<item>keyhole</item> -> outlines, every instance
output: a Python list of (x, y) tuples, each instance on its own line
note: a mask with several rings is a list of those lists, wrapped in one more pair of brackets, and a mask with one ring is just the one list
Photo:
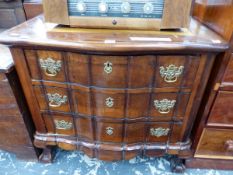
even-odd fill
[(113, 20), (112, 23), (113, 25), (117, 25), (117, 21), (115, 20)]
[(109, 62), (104, 63), (104, 71), (108, 74), (110, 74), (112, 71), (112, 63), (108, 61)]

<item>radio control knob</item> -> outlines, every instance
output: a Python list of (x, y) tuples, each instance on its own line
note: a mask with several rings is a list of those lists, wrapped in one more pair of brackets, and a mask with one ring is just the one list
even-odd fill
[(108, 4), (104, 2), (101, 2), (99, 5), (99, 12), (102, 13), (107, 13), (108, 11)]
[(82, 2), (78, 2), (80, 3), (77, 3), (76, 9), (77, 7), (78, 12), (82, 13), (86, 12), (86, 4)]
[(131, 10), (131, 6), (129, 2), (123, 2), (121, 6), (121, 9), (122, 13), (129, 13)]
[(152, 3), (146, 3), (143, 8), (145, 14), (149, 14), (153, 13), (154, 9), (154, 7)]

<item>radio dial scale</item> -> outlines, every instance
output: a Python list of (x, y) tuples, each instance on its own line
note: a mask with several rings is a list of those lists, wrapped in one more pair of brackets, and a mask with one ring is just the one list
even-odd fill
[(67, 0), (68, 4), (69, 14), (70, 16), (74, 16), (101, 17), (119, 17), (140, 18), (161, 18), (163, 14), (164, 0), (146, 0), (148, 1), (142, 0), (131, 1), (119, 0)]

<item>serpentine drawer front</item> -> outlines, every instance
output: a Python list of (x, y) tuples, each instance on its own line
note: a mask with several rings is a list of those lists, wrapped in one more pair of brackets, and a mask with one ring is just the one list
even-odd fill
[(45, 150), (39, 159), (47, 162), (52, 160), (48, 150), (49, 146), (56, 146), (68, 150), (80, 150), (89, 156), (108, 161), (130, 159), (138, 155), (159, 156), (166, 154), (174, 155), (180, 158), (186, 158), (192, 156), (190, 134), (212, 67), (216, 55), (229, 47), (219, 36), (192, 20), (191, 26), (187, 31), (173, 32), (101, 30), (95, 29), (75, 29), (54, 27), (46, 24), (40, 16), (29, 22), (2, 34), (0, 41), (12, 46), (11, 50), (22, 85), (31, 111), (36, 129), (34, 145)]
[[(85, 86), (91, 86), (113, 88), (145, 88), (153, 86), (160, 88), (164, 87), (191, 88), (194, 82), (192, 81), (195, 77), (200, 59), (198, 56), (181, 56), (173, 55), (163, 56), (157, 55), (156, 57), (152, 56), (111, 56), (106, 56), (84, 55), (73, 53), (33, 50), (26, 50), (25, 52), (28, 64), (30, 65), (30, 72), (33, 80), (45, 80), (63, 82), (68, 82)], [(154, 75), (156, 78), (154, 82), (153, 82)], [(137, 81), (140, 77), (141, 81)]]
[[(24, 50), (33, 86), (33, 90), (48, 132), (46, 138), (48, 135), (47, 141), (55, 144), (60, 141), (55, 138), (60, 135), (66, 143), (89, 144), (88, 148), (95, 149), (93, 144), (97, 143), (105, 148), (109, 149), (106, 145), (111, 145), (116, 147), (112, 150), (119, 151), (123, 149), (121, 144), (127, 144), (130, 150), (136, 144), (136, 150), (140, 150), (142, 145), (148, 145), (148, 150), (152, 149), (154, 144), (165, 148), (167, 144), (177, 146), (182, 143), (183, 135), (184, 123), (188, 118), (187, 114), (190, 104), (194, 103), (191, 97), (193, 93), (193, 86), (201, 65), (207, 56), (195, 55), (161, 55), (121, 56), (112, 56), (84, 55), (72, 52), (66, 52), (39, 50)], [(64, 149), (70, 149), (70, 146), (62, 144), (57, 144)], [(37, 141), (43, 141), (42, 135), (36, 135)], [(73, 141), (70, 143), (69, 138)], [(95, 156), (95, 152), (91, 156)], [(78, 142), (74, 139), (77, 138)]]
[[(68, 89), (52, 86), (54, 87), (42, 86), (35, 86), (34, 89), (40, 108), (42, 112), (48, 110), (56, 112), (62, 112), (71, 113), (71, 109), (73, 108), (75, 114), (89, 116), (93, 115), (101, 117), (116, 118), (121, 119), (126, 118), (131, 119), (144, 118), (149, 117), (155, 120), (162, 120), (169, 121), (173, 118), (177, 118), (182, 119), (185, 113), (185, 110), (190, 96), (190, 92), (156, 92), (156, 90), (151, 92), (150, 89), (142, 90), (134, 90), (130, 89), (122, 90), (115, 90), (89, 89), (86, 91), (78, 87), (75, 89)], [(73, 106), (70, 105), (72, 100)], [(148, 108), (148, 111), (144, 110)]]

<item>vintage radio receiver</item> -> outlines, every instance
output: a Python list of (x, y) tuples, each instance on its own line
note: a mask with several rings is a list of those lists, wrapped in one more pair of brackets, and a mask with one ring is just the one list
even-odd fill
[(44, 0), (43, 2), (45, 18), (46, 22), (50, 22), (55, 23), (66, 25), (81, 27), (100, 28), (107, 28), (130, 29), (171, 29), (184, 28), (188, 26), (189, 22), (192, 0)]

